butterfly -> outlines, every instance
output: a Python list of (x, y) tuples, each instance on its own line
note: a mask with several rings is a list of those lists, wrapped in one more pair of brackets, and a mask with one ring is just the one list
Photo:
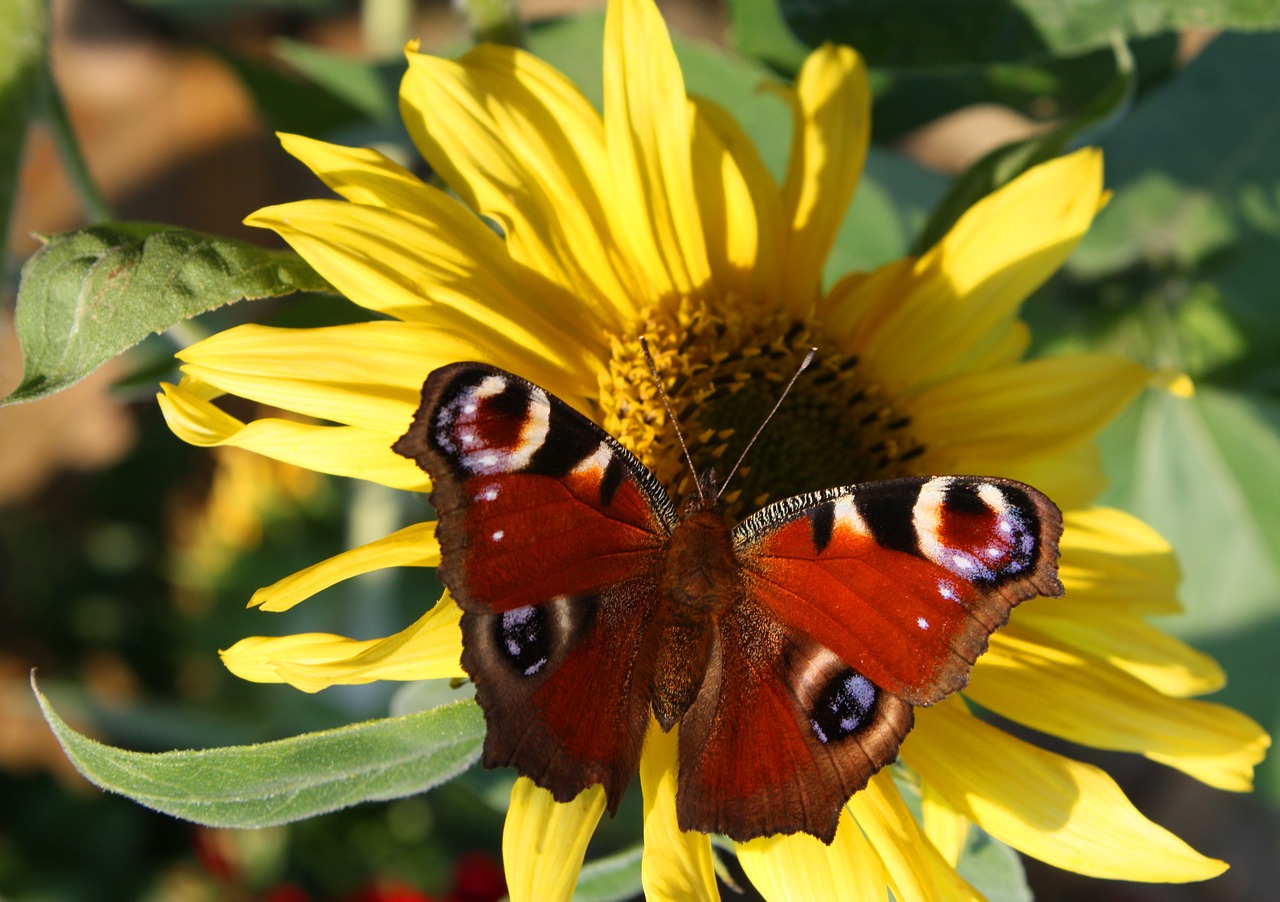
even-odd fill
[(731, 528), (708, 475), (679, 513), (655, 476), (619, 442), (566, 403), (518, 376), (481, 363), (456, 363), (430, 373), (411, 427), (393, 448), (430, 474), (441, 557), (438, 575), (462, 610), (462, 666), (471, 677), (488, 725), (482, 761), (487, 768), (510, 766), (564, 803), (599, 783), (612, 813), (635, 775), (651, 715), (665, 732), (679, 724), (676, 810), (680, 829), (723, 834), (735, 840), (804, 831), (830, 844), (844, 804), (893, 759), (913, 722), (913, 706), (931, 705), (965, 685), (973, 663), (1016, 604), (1036, 595), (1062, 595), (1056, 569), (1062, 517), (1051, 501), (1030, 486), (1004, 479), (953, 475), (902, 478), (818, 491), (771, 503)]

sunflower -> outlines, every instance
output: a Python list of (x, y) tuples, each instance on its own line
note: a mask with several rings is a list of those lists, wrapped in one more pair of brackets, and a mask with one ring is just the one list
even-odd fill
[[(1223, 683), (1216, 663), (1152, 627), (1145, 618), (1177, 610), (1172, 552), (1148, 527), (1121, 512), (1088, 506), (1102, 484), (1093, 436), (1153, 379), (1144, 367), (1102, 354), (1023, 360), (1029, 337), (1018, 307), (1069, 255), (1104, 200), (1100, 154), (1086, 149), (1034, 168), (977, 204), (928, 252), (824, 285), (823, 269), (869, 146), (869, 96), (863, 63), (851, 49), (828, 45), (811, 53), (792, 87), (775, 89), (790, 108), (794, 132), (784, 181), (777, 183), (741, 126), (715, 102), (687, 95), (666, 27), (650, 0), (612, 0), (605, 23), (603, 116), (558, 71), (519, 49), (480, 45), (455, 62), (409, 51), (400, 109), (416, 146), (453, 193), (435, 189), (379, 153), (283, 135), (284, 146), (341, 197), (263, 208), (247, 222), (275, 230), (349, 299), (378, 315), (361, 324), (294, 330), (244, 325), (183, 350), (182, 382), (165, 386), (159, 402), (174, 433), (199, 446), (233, 445), (304, 467), (422, 493), (425, 474), (390, 449), (409, 424), (426, 374), (457, 359), (493, 363), (547, 388), (616, 436), (679, 495), (693, 486), (636, 340), (647, 336), (697, 468), (732, 461), (807, 349), (819, 350), (727, 495), (732, 516), (797, 491), (911, 474), (992, 473), (1035, 484), (1066, 510), (1061, 572), (1067, 598), (1024, 605), (993, 639), (964, 692), (918, 714), (893, 775), (884, 770), (848, 803), (831, 846), (803, 834), (755, 839), (736, 848), (744, 872), (767, 898), (941, 898), (976, 897), (954, 868), (971, 823), (1032, 857), (1088, 875), (1144, 881), (1204, 880), (1226, 869), (1143, 817), (1103, 771), (1018, 739), (974, 715), (973, 706), (1080, 745), (1137, 752), (1220, 788), (1245, 791), (1269, 740), (1255, 724), (1233, 710), (1189, 699)], [(222, 654), (239, 676), (315, 690), (341, 683), (461, 676), (459, 611), (447, 596), (400, 634), (366, 642), (325, 634), (246, 638)], [(598, 786), (563, 805), (522, 777), (512, 790), (503, 853), (513, 900), (568, 898), (605, 801)], [(650, 729), (642, 757), (645, 891), (651, 899), (718, 898), (710, 838), (680, 831), (675, 820), (675, 734)], [(250, 604), (281, 611), (336, 582), (377, 568), (438, 565), (433, 523), (420, 523), (312, 566), (256, 593)], [(311, 418), (236, 420), (212, 402), (230, 393)], [(920, 795), (921, 822), (910, 813), (903, 794)]]

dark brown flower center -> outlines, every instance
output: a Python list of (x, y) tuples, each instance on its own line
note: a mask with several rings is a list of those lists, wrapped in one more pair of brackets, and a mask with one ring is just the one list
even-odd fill
[[(688, 303), (677, 314), (653, 313), (642, 327), (698, 473), (713, 466), (722, 480), (774, 405), (787, 382), (812, 346), (817, 353), (724, 490), (732, 519), (738, 519), (769, 502), (806, 491), (913, 474), (912, 465), (926, 450), (910, 431), (910, 418), (895, 410), (878, 386), (859, 369), (857, 358), (824, 337), (820, 324), (798, 322), (786, 317), (735, 317)], [(649, 466), (679, 501), (694, 491), (694, 479), (666, 417), (636, 336), (633, 340), (615, 341), (610, 384), (602, 385), (600, 404), (603, 424)]]

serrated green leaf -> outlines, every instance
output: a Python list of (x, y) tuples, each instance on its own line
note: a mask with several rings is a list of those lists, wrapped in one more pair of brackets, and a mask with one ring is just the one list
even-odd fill
[(47, 43), (47, 3), (43, 0), (13, 0), (0, 5), (0, 249), (8, 247), (8, 229), (17, 188), (17, 176), (28, 123), (38, 106), (41, 81), (45, 71), (44, 57)]
[(423, 792), (457, 776), (478, 760), (485, 728), (480, 709), (470, 700), (408, 716), (375, 720), (262, 744), (144, 754), (108, 746), (72, 730), (55, 712), (32, 678), (32, 685), (45, 717), (72, 763), (95, 785), (172, 816), (214, 827), (262, 827), (287, 823), (364, 802), (393, 799)]
[(812, 47), (827, 40), (862, 48), (872, 65), (934, 67), (1076, 55), (1108, 44), (1114, 35), (1132, 39), (1195, 27), (1252, 30), (1280, 27), (1280, 5), (1254, 0), (1114, 0), (1110, 2), (1066, 3), (1056, 0), (781, 0), (782, 12), (795, 34)]
[(1125, 45), (1116, 45), (1115, 50), (1116, 69), (1114, 78), (1081, 112), (1046, 133), (997, 148), (980, 159), (957, 178), (945, 197), (937, 207), (916, 242), (913, 253), (921, 254), (943, 237), (965, 211), (977, 202), (1034, 166), (1058, 156), (1089, 130), (1116, 116), (1131, 99), (1135, 84), (1133, 59)]
[(590, 861), (582, 868), (573, 896), (574, 902), (621, 902), (639, 897), (642, 893), (641, 864), (644, 849), (641, 845), (626, 849), (610, 856)]
[(14, 320), (24, 356), (23, 382), (3, 403), (28, 401), (56, 392), (82, 379), (99, 366), (148, 336), (193, 316), (238, 300), (280, 296), (300, 291), (332, 291), (328, 284), (292, 251), (267, 250), (248, 243), (175, 228), (135, 223), (112, 223), (54, 236), (23, 267)]

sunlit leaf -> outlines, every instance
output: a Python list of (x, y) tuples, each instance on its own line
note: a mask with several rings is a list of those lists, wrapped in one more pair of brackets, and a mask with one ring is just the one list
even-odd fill
[(1169, 623), (1170, 628), (1185, 634), (1212, 634), (1241, 628), (1275, 614), (1275, 603), (1280, 597), (1280, 448), (1280, 405), (1255, 396), (1239, 395), (1201, 386), (1194, 398), (1179, 398), (1163, 392), (1148, 393), (1104, 437), (1105, 462), (1116, 483), (1107, 500), (1141, 516), (1174, 545), (1185, 573), (1181, 593), (1189, 611)]
[(267, 250), (252, 244), (169, 227), (132, 223), (113, 223), (54, 236), (23, 266), (15, 322), (24, 357), (23, 381), (4, 403), (34, 400), (75, 384), (103, 363), (155, 332), (160, 332), (185, 319), (238, 300), (280, 296), (300, 291), (329, 291), (328, 284), (292, 251)]
[(426, 791), (460, 774), (478, 760), (484, 729), (482, 713), (472, 701), (461, 702), (414, 715), (376, 720), (261, 744), (157, 753), (141, 753), (107, 746), (71, 729), (54, 711), (44, 695), (35, 690), (45, 717), (74, 766), (94, 784), (163, 813), (212, 827), (261, 827), (287, 823), (368, 801), (398, 798)]

